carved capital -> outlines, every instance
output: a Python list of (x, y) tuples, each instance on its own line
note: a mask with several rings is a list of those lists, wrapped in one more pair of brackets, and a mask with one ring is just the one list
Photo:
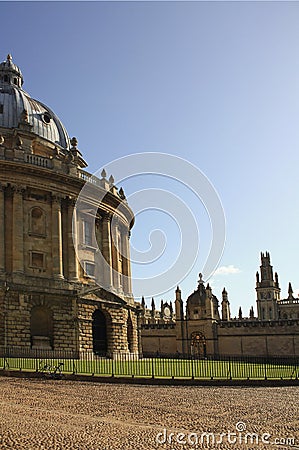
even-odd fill
[(67, 196), (65, 200), (66, 200), (66, 203), (69, 208), (73, 208), (75, 207), (77, 202), (77, 198), (73, 197)]
[(52, 203), (55, 204), (61, 205), (61, 204), (63, 197), (61, 194), (57, 193), (52, 193), (51, 198)]
[(9, 190), (11, 195), (14, 194), (20, 195), (24, 195), (27, 189), (27, 187), (22, 185), (10, 185), (10, 189)]
[(102, 214), (102, 221), (105, 222), (110, 222), (112, 218), (112, 214), (108, 212), (106, 212)]

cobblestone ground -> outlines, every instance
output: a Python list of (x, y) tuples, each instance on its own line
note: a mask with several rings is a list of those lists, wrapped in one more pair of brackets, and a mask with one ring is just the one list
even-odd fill
[[(0, 378), (0, 449), (29, 450), (53, 449), (58, 450), (112, 450), (165, 449), (169, 450), (202, 448), (237, 449), (276, 449), (299, 448), (299, 387), (269, 388), (185, 387), (116, 385), (63, 381), (36, 380), (9, 378)], [(220, 433), (226, 433), (221, 444), (216, 442), (221, 440)], [(205, 431), (213, 434), (203, 436), (201, 444), (202, 435)], [(229, 430), (237, 435), (227, 436)]]

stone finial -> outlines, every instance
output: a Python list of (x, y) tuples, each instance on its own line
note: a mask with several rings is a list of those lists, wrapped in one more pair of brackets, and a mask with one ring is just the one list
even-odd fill
[(78, 142), (77, 138), (75, 137), (73, 137), (70, 141), (70, 143), (72, 147), (73, 148), (77, 148)]
[(101, 177), (104, 179), (105, 179), (107, 175), (105, 169), (103, 169), (101, 173)]
[(145, 309), (145, 300), (143, 295), (142, 297), (141, 304), (143, 309)]
[(12, 61), (12, 56), (13, 55), (9, 54), (7, 56), (7, 61)]
[(154, 298), (152, 298), (151, 307), (151, 317), (154, 318), (155, 316), (155, 303)]
[(249, 314), (250, 319), (253, 319), (254, 317), (254, 311), (253, 306), (251, 306)]
[(199, 273), (199, 277), (198, 284), (203, 284), (204, 282), (202, 273)]
[(256, 282), (259, 283), (259, 273), (257, 270), (256, 275)]
[(243, 318), (242, 309), (240, 306), (239, 311), (239, 319), (242, 319)]
[(289, 299), (293, 299), (293, 291), (292, 287), (291, 282), (289, 282), (288, 291), (289, 296), (288, 297)]
[(109, 180), (110, 185), (113, 185), (114, 183), (114, 179), (113, 175), (110, 175)]
[(123, 188), (121, 187), (119, 190), (119, 197), (123, 200), (126, 198), (124, 192)]

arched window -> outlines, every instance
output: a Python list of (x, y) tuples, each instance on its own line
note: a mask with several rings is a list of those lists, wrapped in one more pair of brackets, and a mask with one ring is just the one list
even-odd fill
[(48, 308), (44, 306), (36, 306), (32, 308), (30, 318), (30, 324), (31, 340), (32, 348), (42, 348), (49, 349), (53, 347), (53, 316), (52, 311)]
[(128, 314), (127, 325), (127, 335), (128, 347), (130, 354), (133, 350), (133, 326), (131, 318), (130, 313)]
[(105, 356), (107, 352), (107, 329), (106, 318), (104, 314), (101, 310), (98, 309), (93, 312), (92, 318), (92, 326), (93, 348), (93, 352), (98, 355)]
[(201, 332), (193, 332), (191, 336), (191, 352), (192, 356), (197, 357), (205, 357), (206, 355), (206, 340), (204, 334)]
[(29, 230), (30, 234), (31, 234), (39, 236), (45, 236), (46, 234), (46, 218), (45, 213), (42, 209), (38, 207), (35, 207), (31, 209), (29, 219)]
[(84, 219), (83, 222), (83, 243), (88, 246), (92, 246), (93, 242), (92, 236), (93, 230), (92, 225), (90, 221)]

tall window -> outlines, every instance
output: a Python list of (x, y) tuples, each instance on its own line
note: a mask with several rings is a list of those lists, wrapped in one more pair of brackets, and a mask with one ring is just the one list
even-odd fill
[(92, 246), (92, 226), (90, 222), (86, 220), (83, 220), (83, 243), (86, 245)]
[(52, 311), (48, 308), (44, 306), (36, 306), (32, 308), (30, 318), (30, 322), (31, 340), (32, 346), (41, 347), (48, 347), (53, 346), (53, 316)]
[(108, 345), (107, 338), (107, 330), (106, 319), (102, 311), (98, 309), (93, 313), (92, 318), (92, 326), (93, 348), (93, 352), (98, 355), (104, 356), (106, 354)]
[(127, 325), (127, 337), (129, 353), (133, 351), (133, 326), (131, 318), (130, 313), (128, 314)]
[(95, 264), (91, 262), (84, 262), (84, 266), (85, 274), (89, 277), (94, 278), (95, 276)]

